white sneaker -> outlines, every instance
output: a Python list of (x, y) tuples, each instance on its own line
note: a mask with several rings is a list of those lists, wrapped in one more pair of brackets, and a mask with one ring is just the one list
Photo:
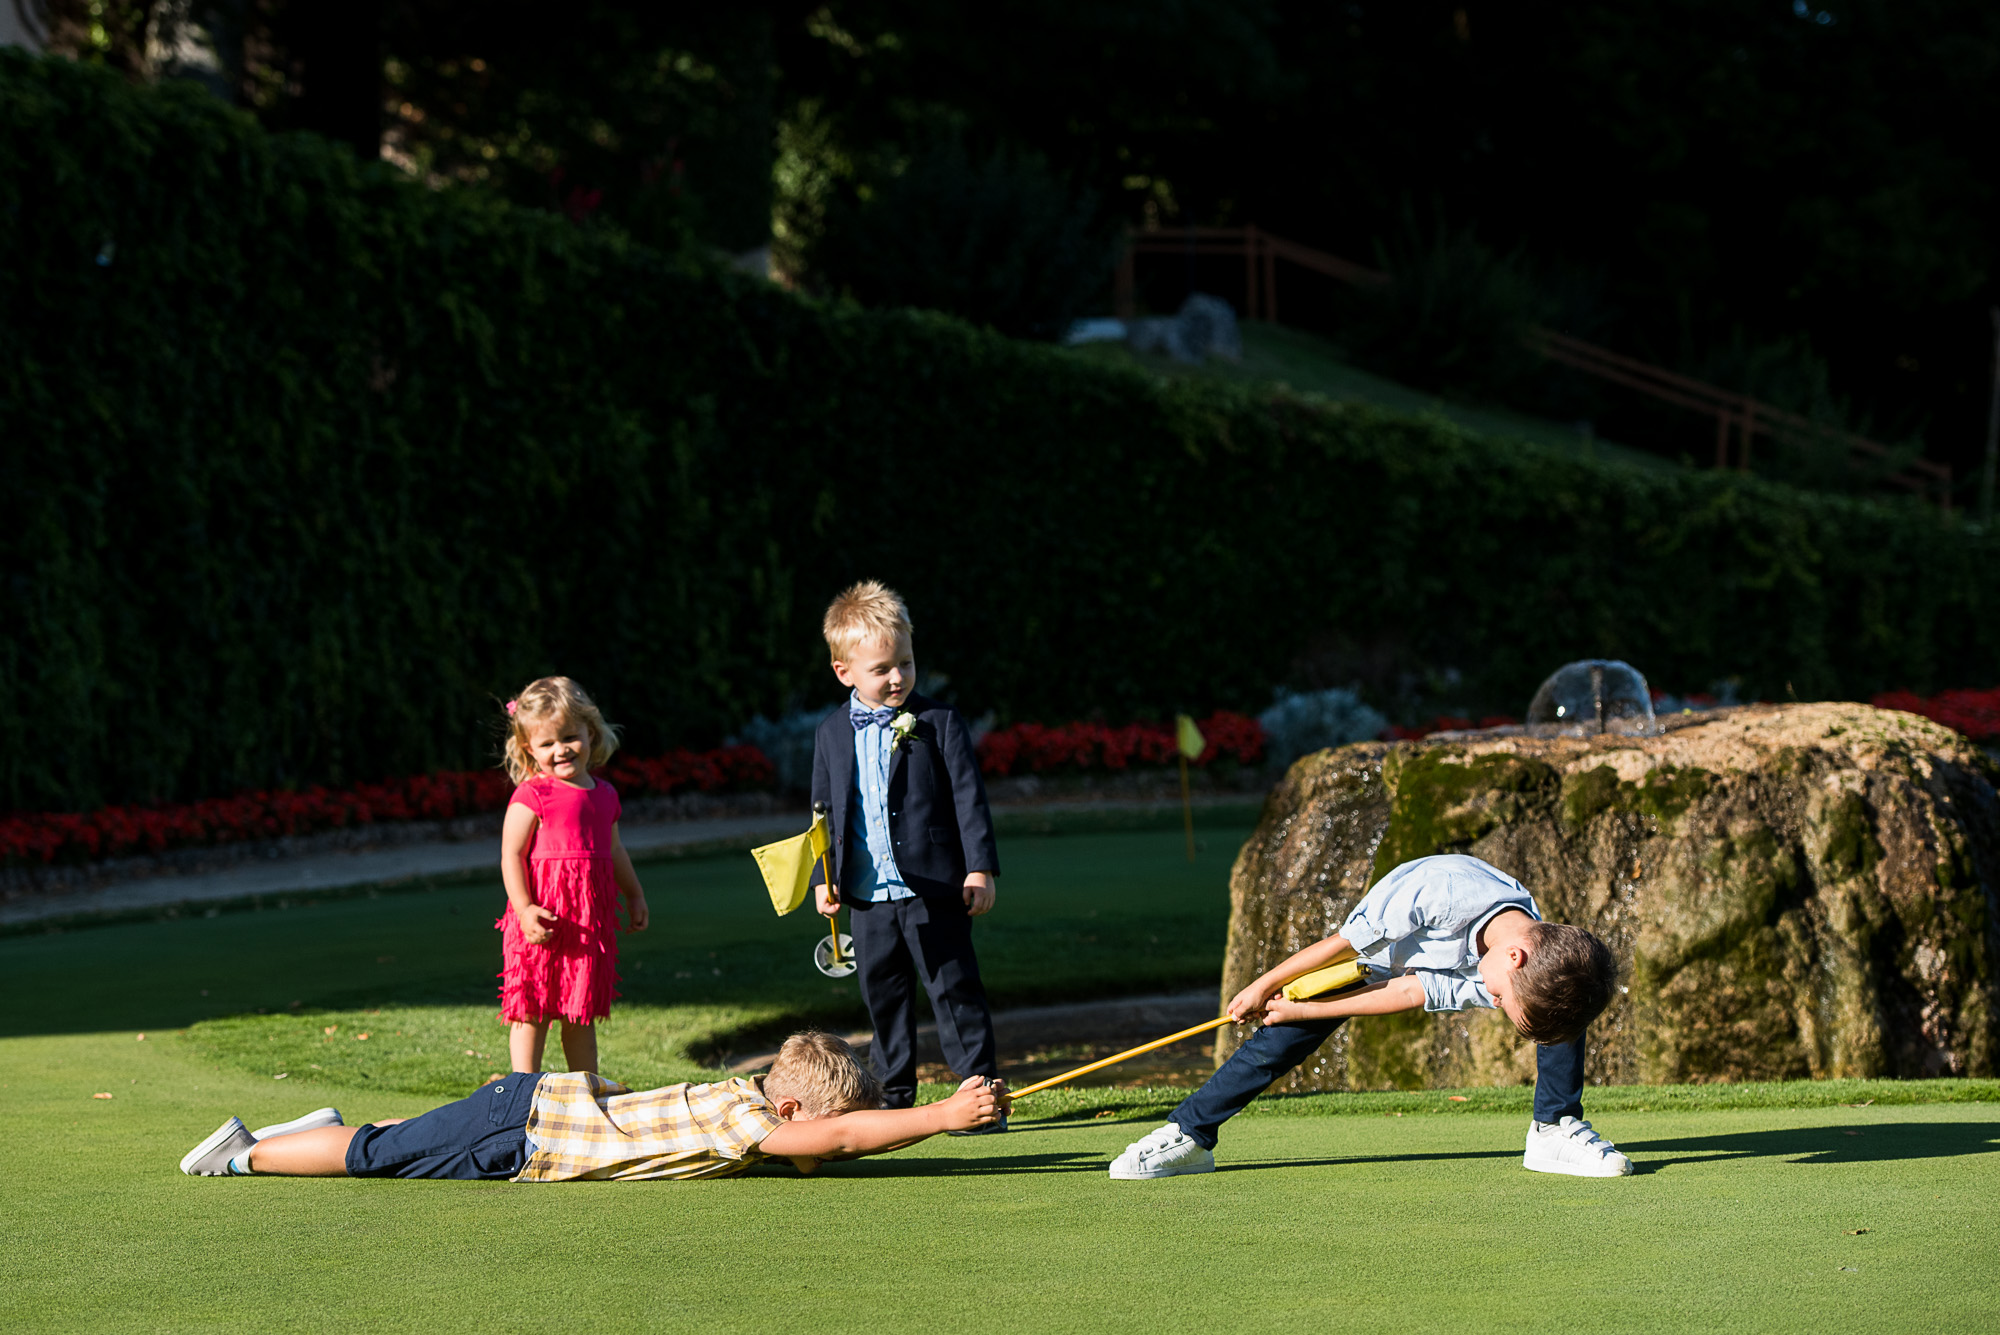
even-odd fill
[(1131, 1145), (1111, 1163), (1109, 1171), (1110, 1178), (1122, 1180), (1139, 1180), (1216, 1171), (1212, 1152), (1181, 1132), (1176, 1123), (1169, 1122)]
[(276, 1136), (282, 1136), (324, 1127), (344, 1125), (340, 1112), (332, 1107), (325, 1107), (288, 1122), (262, 1127), (250, 1133), (255, 1139), (260, 1141)]
[(217, 1130), (190, 1151), (180, 1162), (180, 1169), (184, 1174), (204, 1176), (229, 1176), (228, 1164), (231, 1158), (250, 1149), (256, 1143), (239, 1118), (232, 1116)]
[(1531, 1121), (1526, 1140), (1523, 1166), (1529, 1170), (1584, 1177), (1603, 1178), (1629, 1175), (1634, 1171), (1631, 1161), (1612, 1144), (1595, 1133), (1588, 1121), (1564, 1115), (1556, 1125)]

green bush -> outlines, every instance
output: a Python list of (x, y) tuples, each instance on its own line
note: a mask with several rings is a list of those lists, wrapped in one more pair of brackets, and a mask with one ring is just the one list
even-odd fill
[(943, 311), (1013, 336), (1054, 341), (1106, 290), (1113, 266), (1115, 238), (1097, 217), (1097, 201), (1057, 178), (1037, 155), (1002, 148), (975, 160), (958, 133), (946, 127), (925, 129), (910, 159), (872, 183), (865, 199), (845, 199), (829, 210), (825, 233), (811, 249), (806, 265), (814, 281), (874, 306), (909, 306)]
[(1263, 706), (1300, 651), (1329, 634), (1396, 637), (1425, 661), (1459, 667), (1469, 700), (1516, 712), (1551, 666), (1582, 655), (1624, 656), (1669, 688), (1739, 673), (1752, 693), (1806, 697), (1994, 681), (1997, 545), (1921, 508), (1791, 492), (1723, 473), (1635, 472), (1465, 435), (1438, 421), (1105, 370), (1057, 348), (1006, 340), (941, 316), (824, 306), (536, 214), (411, 184), (309, 138), (270, 137), (194, 88), (132, 89), (98, 70), (0, 54), (0, 445), (7, 483), (0, 513), (0, 801), (11, 807), (70, 807), (473, 766), (490, 759), (497, 703), (535, 674), (560, 669), (584, 679), (641, 752), (708, 743), (751, 715), (833, 698), (816, 627), (827, 596), (863, 574), (892, 579), (912, 600), (923, 657), (972, 713), (1045, 720)]

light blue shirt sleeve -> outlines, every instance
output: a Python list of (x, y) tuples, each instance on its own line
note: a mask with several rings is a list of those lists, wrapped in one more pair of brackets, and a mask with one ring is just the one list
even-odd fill
[(1418, 969), (1413, 972), (1421, 983), (1424, 994), (1424, 1008), (1426, 1012), (1457, 1011), (1469, 1008), (1494, 1008), (1494, 1002), (1489, 991), (1477, 977), (1458, 972)]

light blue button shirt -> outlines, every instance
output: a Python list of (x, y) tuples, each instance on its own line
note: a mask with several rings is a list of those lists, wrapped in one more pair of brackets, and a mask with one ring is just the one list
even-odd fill
[[(842, 896), (865, 901), (908, 899), (915, 897), (903, 879), (895, 859), (887, 805), (889, 776), (893, 755), (893, 735), (888, 727), (871, 725), (855, 731), (856, 797), (849, 816), (850, 838), (846, 883), (841, 888)], [(858, 692), (852, 694), (850, 704), (858, 703)]]
[(1366, 894), (1339, 930), (1373, 972), (1393, 976), (1414, 972), (1423, 986), (1426, 1011), (1455, 1011), (1470, 1007), (1493, 1008), (1494, 1000), (1478, 974), (1478, 933), (1497, 913), (1519, 908), (1538, 921), (1542, 918), (1532, 896), (1520, 882), (1479, 859), (1463, 855), (1440, 855), (1414, 860), (1397, 867)]

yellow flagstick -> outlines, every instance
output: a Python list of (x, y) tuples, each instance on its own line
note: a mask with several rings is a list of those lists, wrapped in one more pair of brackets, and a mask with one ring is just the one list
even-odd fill
[(1186, 756), (1182, 755), (1179, 759), (1180, 779), (1183, 801), (1187, 859), (1191, 862), (1196, 859), (1196, 851), (1192, 820), (1189, 762)]
[(1086, 1065), (1039, 1082), (1012, 1094), (1012, 1098), (1017, 1099), (1050, 1087), (1195, 1035), (1215, 1029), (1230, 1022), (1229, 1016), (1223, 1016)]
[[(838, 928), (838, 900), (835, 899), (835, 913), (829, 916), (830, 949), (833, 963), (837, 966), (843, 963), (840, 948)], [(830, 840), (828, 848), (822, 850), (819, 861), (823, 884), (828, 888), (829, 895), (833, 893), (830, 870)], [(824, 819), (831, 810), (826, 803), (816, 803), (814, 807), (815, 817)]]
[(1177, 716), (1176, 728), (1187, 857), (1192, 863), (1196, 858), (1196, 845), (1193, 831), (1189, 763), (1201, 757), (1207, 745), (1205, 738), (1192, 718), (1184, 714)]
[[(1369, 984), (1371, 976), (1352, 951), (1347, 951), (1332, 963), (1294, 979), (1283, 987), (1283, 995), (1292, 1000), (1302, 1000), (1343, 993)], [(1039, 1082), (1012, 1094), (1017, 1099), (1192, 1036), (1218, 1028), (1231, 1020), (1225, 1015)]]

